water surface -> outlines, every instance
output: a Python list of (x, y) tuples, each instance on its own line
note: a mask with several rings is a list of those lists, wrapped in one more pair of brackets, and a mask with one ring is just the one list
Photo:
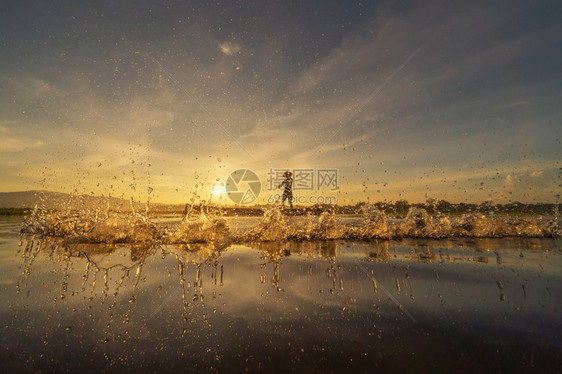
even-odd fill
[[(227, 372), (436, 372), (558, 372), (561, 367), (561, 343), (562, 246), (559, 238), (413, 238), (357, 240), (322, 240), (249, 242), (219, 246), (208, 243), (167, 244), (148, 241), (133, 243), (86, 243), (69, 241), (59, 237), (20, 235), (21, 218), (0, 218), (0, 291), (3, 302), (0, 311), (2, 317), (0, 359), (2, 372), (109, 371), (139, 370), (144, 371)], [(241, 231), (249, 230), (255, 223), (238, 225)]]

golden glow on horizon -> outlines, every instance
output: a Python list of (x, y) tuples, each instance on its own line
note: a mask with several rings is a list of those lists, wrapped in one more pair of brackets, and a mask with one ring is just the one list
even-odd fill
[(225, 187), (219, 184), (215, 185), (212, 191), (213, 195), (216, 197), (220, 197), (226, 195), (226, 192)]

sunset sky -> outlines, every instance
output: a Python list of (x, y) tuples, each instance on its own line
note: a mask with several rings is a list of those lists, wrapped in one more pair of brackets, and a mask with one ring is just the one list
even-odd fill
[(0, 6), (0, 192), (44, 189), (71, 193), (113, 196), (173, 203), (212, 198), (226, 203), (227, 198), (210, 194), (235, 170), (246, 168), (255, 172), (262, 180), (262, 192), (255, 202), (264, 203), (273, 191), (267, 191), (269, 169), (337, 169), (339, 190), (302, 192), (306, 195), (335, 195), (340, 203), (406, 200), (419, 203), (431, 198), (460, 202), (554, 202), (561, 189), (562, 147), (562, 1), (483, 1), (60, 1), (54, 6), (50, 2), (6, 0)]

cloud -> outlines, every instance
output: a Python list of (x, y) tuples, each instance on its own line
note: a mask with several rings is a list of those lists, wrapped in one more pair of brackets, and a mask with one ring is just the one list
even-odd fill
[(28, 150), (31, 148), (35, 148), (43, 146), (45, 143), (41, 141), (37, 141), (30, 139), (25, 138), (5, 137), (0, 144), (0, 152), (23, 152)]
[(38, 97), (59, 97), (65, 95), (65, 92), (60, 89), (55, 83), (42, 79), (31, 76), (24, 76), (20, 75), (8, 76), (0, 73), (0, 82), (12, 92), (27, 98)]
[(534, 171), (528, 176), (535, 178), (535, 177), (539, 177), (543, 175), (543, 171)]
[(42, 147), (45, 143), (44, 142), (21, 136), (13, 136), (11, 129), (6, 127), (0, 126), (0, 134), (2, 134), (2, 142), (0, 142), (0, 152), (23, 152), (32, 148)]
[(508, 103), (506, 104), (501, 106), (502, 109), (506, 109), (513, 108), (521, 106), (527, 105), (530, 103), (527, 101), (517, 101), (515, 102)]
[(226, 54), (224, 55), (232, 56), (239, 52), (241, 50), (241, 46), (238, 44), (231, 42), (224, 42), (219, 44), (219, 47), (222, 53)]

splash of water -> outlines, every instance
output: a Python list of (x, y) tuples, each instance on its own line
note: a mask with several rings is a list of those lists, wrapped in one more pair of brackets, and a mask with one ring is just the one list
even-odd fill
[(180, 225), (172, 232), (165, 236), (165, 242), (171, 244), (213, 243), (218, 248), (223, 248), (229, 245), (231, 241), (231, 235), (230, 230), (224, 218), (211, 213), (202, 213), (193, 220), (187, 215)]
[(371, 205), (364, 205), (363, 208), (363, 225), (362, 229), (364, 238), (388, 238), (389, 234), (389, 230), (388, 221), (386, 215), (380, 210)]
[(43, 236), (64, 238), (66, 241), (78, 243), (127, 243), (150, 242), (159, 240), (161, 236), (160, 232), (154, 224), (144, 217), (136, 215), (130, 216), (114, 216), (110, 217), (91, 214), (72, 213), (60, 212), (50, 213), (30, 216), (24, 223), (22, 229), (22, 233), (39, 235)]
[(233, 243), (328, 240), (346, 239), (351, 240), (366, 240), (412, 238), (491, 237), (561, 237), (561, 231), (557, 218), (502, 216), (473, 213), (457, 216), (431, 215), (423, 209), (412, 207), (405, 218), (389, 218), (381, 211), (371, 206), (364, 206), (362, 215), (353, 217), (343, 217), (331, 212), (322, 212), (318, 217), (309, 213), (306, 217), (289, 217), (278, 207), (265, 209), (261, 220), (247, 231), (239, 231), (236, 225), (236, 220), (229, 220), (218, 211), (206, 211), (193, 216), (187, 214), (179, 224), (168, 226), (155, 223), (148, 217), (133, 213), (84, 212), (60, 211), (50, 212), (36, 211), (26, 219), (22, 227), (22, 233), (47, 237), (61, 238), (70, 243), (154, 243), (184, 245), (203, 243), (212, 244), (213, 250), (226, 248)]
[(271, 241), (281, 241), (286, 239), (288, 234), (287, 219), (280, 208), (276, 207), (270, 209), (266, 209), (261, 222), (251, 230), (241, 235), (236, 238), (238, 242), (242, 242), (246, 241), (248, 242)]

